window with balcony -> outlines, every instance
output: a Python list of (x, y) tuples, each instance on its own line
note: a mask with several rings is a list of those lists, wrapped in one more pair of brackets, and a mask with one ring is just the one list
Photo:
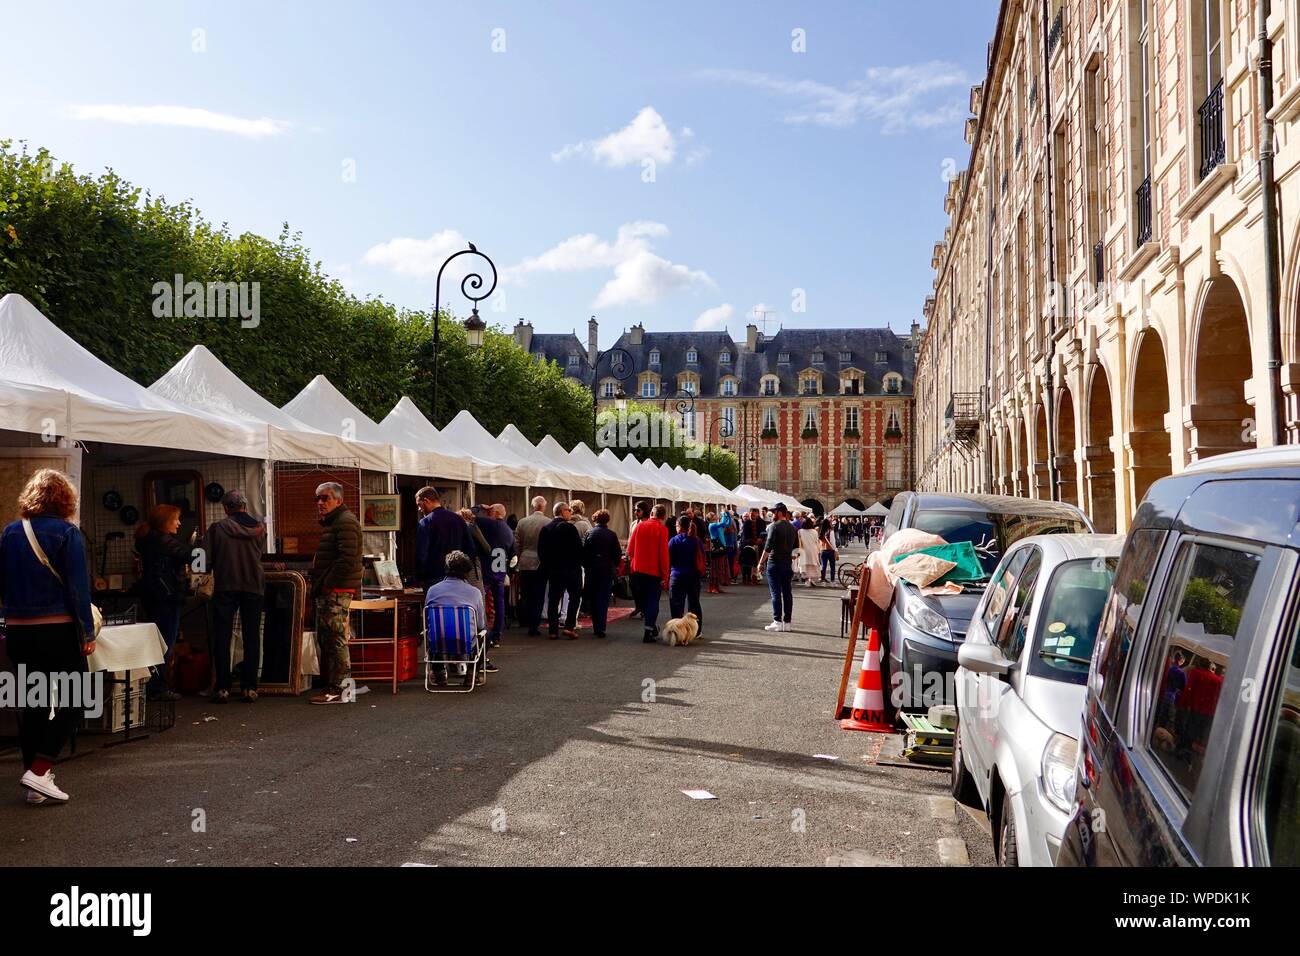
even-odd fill
[(800, 450), (800, 480), (805, 483), (814, 484), (820, 481), (820, 449), (816, 446), (808, 446)]
[(1135, 248), (1139, 247), (1152, 237), (1151, 198), (1152, 146), (1152, 106), (1150, 0), (1130, 0), (1134, 41), (1130, 74), (1135, 87), (1130, 90), (1131, 110), (1137, 114), (1133, 119), (1135, 150), (1132, 159), (1135, 180), (1139, 185), (1134, 194), (1135, 205), (1134, 216), (1136, 221)]
[(761, 435), (765, 438), (777, 437), (777, 413), (774, 407), (769, 406), (763, 409), (762, 428)]
[(818, 427), (817, 410), (815, 406), (808, 406), (804, 408), (803, 423), (803, 429), (805, 432), (810, 431), (816, 432)]
[(735, 423), (736, 415), (736, 409), (732, 406), (727, 406), (722, 408), (720, 432), (723, 437), (730, 437), (735, 435), (736, 431)]
[(1193, 30), (1199, 48), (1193, 64), (1193, 79), (1201, 101), (1198, 109), (1199, 119), (1199, 171), (1201, 180), (1226, 161), (1226, 153), (1224, 133), (1222, 37), (1219, 0), (1197, 0), (1193, 4)]
[(858, 437), (860, 434), (860, 411), (857, 405), (850, 405), (845, 408), (844, 431), (846, 437)]
[(861, 480), (860, 463), (860, 452), (857, 446), (846, 447), (844, 454), (845, 472), (845, 483), (848, 488), (858, 488)]
[(886, 454), (885, 469), (885, 479), (887, 487), (892, 488), (903, 487), (903, 470), (904, 460), (901, 452), (890, 451)]
[(1104, 280), (1104, 262), (1101, 255), (1101, 248), (1104, 231), (1103, 211), (1104, 207), (1104, 174), (1102, 170), (1102, 138), (1104, 126), (1104, 92), (1098, 60), (1092, 64), (1086, 72), (1084, 81), (1085, 141), (1084, 157), (1086, 173), (1086, 225), (1091, 243), (1094, 248), (1094, 282), (1101, 284)]
[(900, 411), (896, 408), (892, 408), (888, 411), (885, 433), (885, 438), (902, 438), (901, 418)]

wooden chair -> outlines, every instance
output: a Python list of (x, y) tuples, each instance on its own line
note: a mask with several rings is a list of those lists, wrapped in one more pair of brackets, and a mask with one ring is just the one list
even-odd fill
[[(393, 695), (398, 693), (399, 652), (397, 598), (383, 598), (379, 599), (353, 599), (350, 608), (350, 612), (359, 612), (361, 625), (358, 636), (351, 636), (347, 643), (351, 655), (351, 648), (375, 645), (391, 645), (391, 662), (387, 666), (384, 661), (352, 661), (352, 675), (355, 680), (391, 681)], [(366, 638), (364, 628), (365, 612), (390, 611), (392, 615), (392, 634), (381, 637)], [(386, 665), (390, 671), (385, 672)]]

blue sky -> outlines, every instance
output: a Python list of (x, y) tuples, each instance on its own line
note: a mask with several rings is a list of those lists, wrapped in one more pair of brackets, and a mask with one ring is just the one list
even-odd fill
[[(739, 337), (756, 309), (769, 310), (768, 326), (910, 326), (931, 286), (930, 250), (943, 231), (944, 162), (964, 168), (969, 154), (962, 135), (970, 85), (981, 82), (997, 1), (758, 3), (586, 3), (131, 2), (119, 4), (0, 0), (7, 63), (0, 107), (0, 138), (24, 139), (91, 173), (107, 167), (171, 200), (192, 199), (211, 221), (272, 236), (289, 221), (329, 271), (355, 292), (427, 309), (438, 263), (468, 239), (494, 258), (503, 279), (483, 316), (505, 327), (526, 316), (538, 331), (584, 331), (588, 315), (598, 315), (603, 346), (636, 321), (654, 329), (727, 328)], [(441, 298), (464, 315), (450, 271)]]

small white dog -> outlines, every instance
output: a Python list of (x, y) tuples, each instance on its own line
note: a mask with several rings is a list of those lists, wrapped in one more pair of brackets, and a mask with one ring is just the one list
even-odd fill
[(692, 612), (688, 612), (682, 617), (669, 620), (664, 626), (663, 633), (666, 644), (670, 646), (687, 645), (696, 639), (699, 633), (699, 627), (697, 615)]

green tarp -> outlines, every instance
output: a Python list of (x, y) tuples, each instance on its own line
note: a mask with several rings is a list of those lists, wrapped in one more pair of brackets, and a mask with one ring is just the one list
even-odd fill
[(928, 547), (897, 555), (893, 559), (893, 564), (912, 554), (920, 554), (931, 555), (947, 561), (954, 562), (956, 566), (935, 581), (932, 585), (939, 585), (947, 582), (982, 581), (987, 577), (972, 545), (969, 541)]

